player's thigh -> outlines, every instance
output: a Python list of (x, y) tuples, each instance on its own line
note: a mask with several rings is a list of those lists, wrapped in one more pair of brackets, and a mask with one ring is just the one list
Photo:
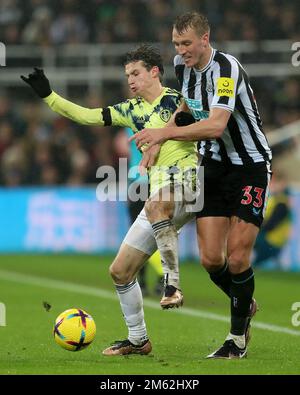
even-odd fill
[(126, 284), (132, 281), (136, 276), (138, 272), (145, 262), (150, 256), (146, 253), (123, 242), (119, 249), (118, 253), (110, 267), (110, 273), (114, 280), (118, 284)]
[(151, 206), (150, 213), (147, 212), (147, 202), (145, 206), (145, 211), (147, 214), (147, 218), (151, 224), (152, 223), (170, 218), (178, 231), (187, 223), (194, 219), (196, 214), (194, 211), (189, 208), (190, 202), (194, 196), (194, 193), (189, 189), (187, 187), (183, 188), (183, 184), (177, 183), (172, 186), (172, 191), (168, 198), (163, 200), (159, 200), (159, 206), (156, 210), (155, 204)]
[(250, 261), (252, 252), (258, 232), (259, 232), (259, 227), (249, 222), (247, 222), (235, 216), (231, 217), (231, 222), (230, 229), (228, 235), (227, 248), (228, 258), (230, 267), (230, 271), (234, 273), (239, 273), (245, 271), (250, 265)]
[(230, 226), (230, 219), (226, 217), (198, 217), (197, 220), (197, 236), (201, 262), (206, 269), (211, 270), (217, 269), (220, 265), (224, 264), (226, 253), (226, 246), (229, 228)]
[(258, 163), (249, 168), (245, 167), (240, 169), (236, 169), (233, 173), (233, 179), (231, 183), (234, 192), (232, 198), (235, 203), (234, 209), (232, 211), (232, 215), (241, 219), (248, 223), (255, 225), (259, 228), (263, 221), (268, 197), (271, 175), (268, 164), (262, 163)]
[(171, 219), (173, 216), (175, 208), (174, 197), (174, 192), (170, 185), (162, 188), (154, 194), (150, 196), (147, 200), (145, 204), (145, 212), (148, 219), (150, 223), (154, 223), (166, 219)]
[(122, 242), (126, 244), (146, 254), (146, 255), (151, 256), (157, 249), (157, 247), (152, 227), (145, 213), (145, 209), (143, 209), (135, 221), (131, 226)]

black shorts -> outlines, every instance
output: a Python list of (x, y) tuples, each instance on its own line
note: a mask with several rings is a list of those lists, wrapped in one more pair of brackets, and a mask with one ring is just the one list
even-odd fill
[(211, 159), (203, 158), (201, 166), (204, 166), (204, 205), (202, 210), (197, 213), (197, 218), (212, 216), (218, 216), (227, 217), (236, 216), (259, 227), (261, 226), (264, 216), (268, 194), (268, 188), (271, 177), (270, 165), (264, 162), (256, 163), (251, 166), (225, 164)]

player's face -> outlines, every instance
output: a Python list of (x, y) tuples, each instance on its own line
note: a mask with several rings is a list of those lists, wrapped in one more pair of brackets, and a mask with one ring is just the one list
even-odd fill
[(127, 77), (130, 90), (134, 96), (143, 96), (143, 93), (147, 91), (152, 86), (153, 82), (153, 68), (149, 71), (146, 69), (142, 61), (136, 61), (138, 62), (128, 63), (125, 67), (125, 73)]
[(172, 36), (172, 41), (175, 46), (176, 52), (183, 57), (186, 67), (197, 67), (201, 63), (201, 59), (207, 49), (209, 45), (209, 34), (207, 33), (200, 37), (195, 31), (194, 29), (190, 28), (180, 34), (179, 34), (176, 29), (173, 29)]

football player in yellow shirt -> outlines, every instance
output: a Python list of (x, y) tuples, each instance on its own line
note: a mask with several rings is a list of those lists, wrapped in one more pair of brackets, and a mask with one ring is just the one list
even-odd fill
[[(160, 146), (152, 147), (157, 154), (155, 166), (151, 167), (148, 172), (150, 187), (150, 196), (147, 200), (144, 208), (129, 230), (110, 268), (110, 273), (115, 284), (124, 318), (129, 332), (127, 340), (117, 342), (103, 351), (104, 355), (147, 354), (153, 349), (148, 338), (144, 318), (142, 295), (136, 276), (145, 261), (159, 248), (165, 277), (165, 291), (160, 303), (163, 309), (182, 306), (183, 298), (179, 283), (178, 254), (178, 230), (194, 216), (188, 211), (186, 195), (182, 190), (187, 191), (191, 196), (195, 186), (197, 159), (195, 142), (169, 140)], [(134, 97), (121, 103), (103, 108), (90, 109), (79, 106), (63, 98), (51, 89), (49, 81), (42, 70), (37, 68), (27, 77), (21, 76), (45, 102), (54, 111), (78, 123), (86, 125), (130, 127), (135, 134), (146, 128), (161, 128), (165, 126), (182, 102), (182, 96), (179, 92), (163, 86), (161, 80), (164, 70), (160, 54), (153, 46), (143, 45), (126, 55), (125, 72), (129, 87)]]

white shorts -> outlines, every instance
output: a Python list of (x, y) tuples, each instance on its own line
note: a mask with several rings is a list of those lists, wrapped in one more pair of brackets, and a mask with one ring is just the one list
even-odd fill
[[(148, 220), (144, 208), (140, 213), (135, 221), (130, 228), (122, 242), (126, 244), (145, 253), (150, 256), (157, 250), (157, 246), (153, 231), (152, 226)], [(186, 209), (186, 205), (184, 201), (175, 201), (175, 208), (173, 217), (172, 221), (178, 231), (184, 225), (195, 217), (195, 212), (188, 212)]]

